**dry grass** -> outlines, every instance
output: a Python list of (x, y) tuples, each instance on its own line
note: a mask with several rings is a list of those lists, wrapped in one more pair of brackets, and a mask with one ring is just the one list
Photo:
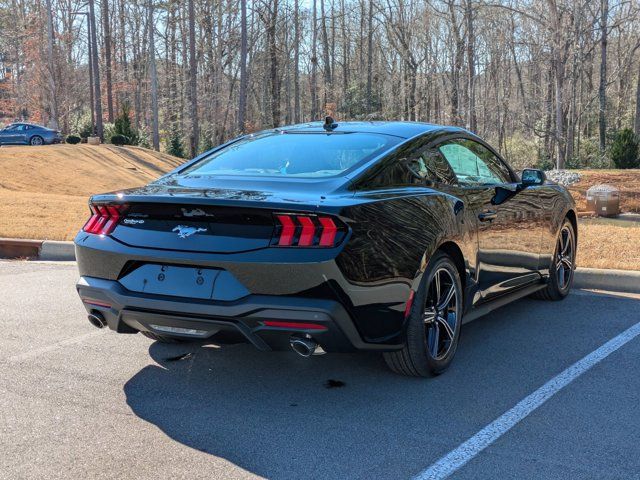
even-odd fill
[(621, 210), (624, 212), (640, 212), (640, 170), (636, 169), (628, 170), (581, 170), (577, 171), (581, 174), (581, 180), (575, 184), (571, 185), (569, 189), (576, 201), (577, 207), (579, 212), (586, 212), (586, 193), (587, 189), (594, 185), (601, 184), (607, 184), (612, 185), (620, 189), (621, 195)]
[(95, 146), (79, 145), (58, 145), (37, 147), (0, 147), (0, 237), (71, 240), (88, 217), (87, 199), (93, 194), (143, 185), (179, 165), (181, 160), (171, 156), (136, 147), (118, 147), (110, 145)]
[(630, 270), (640, 270), (640, 222), (627, 222), (627, 225), (611, 224), (605, 221), (599, 222), (584, 220), (579, 222), (578, 231), (578, 247), (577, 266), (583, 267)]

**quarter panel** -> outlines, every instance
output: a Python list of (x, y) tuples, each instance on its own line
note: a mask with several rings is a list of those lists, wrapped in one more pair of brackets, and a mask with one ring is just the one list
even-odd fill
[(541, 273), (547, 276), (554, 255), (558, 233), (566, 216), (570, 210), (575, 212), (575, 202), (572, 196), (563, 186), (552, 184), (547, 184), (539, 189), (539, 197), (544, 212), (544, 216), (540, 264)]
[[(385, 191), (355, 195), (364, 202), (344, 209), (343, 214), (352, 231), (351, 239), (336, 259), (336, 264), (352, 288), (360, 286), (364, 300), (361, 305), (351, 305), (357, 327), (366, 340), (373, 341), (400, 337), (404, 320), (404, 310), (410, 289), (417, 289), (430, 257), (437, 248), (446, 241), (452, 241), (459, 245), (465, 258), (474, 258), (476, 246), (473, 225), (465, 221), (464, 204), (455, 197), (425, 188), (406, 189), (404, 194), (399, 191)], [(383, 299), (379, 295), (378, 288), (385, 285), (388, 293), (395, 292)]]

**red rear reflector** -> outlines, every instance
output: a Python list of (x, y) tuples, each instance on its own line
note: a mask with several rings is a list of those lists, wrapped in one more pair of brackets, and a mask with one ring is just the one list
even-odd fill
[(313, 244), (315, 233), (315, 226), (311, 218), (303, 216), (296, 217), (302, 226), (302, 229), (298, 243), (299, 246), (309, 246)]
[(81, 300), (85, 303), (90, 305), (95, 306), (106, 308), (111, 308), (111, 305), (102, 301), (86, 297), (85, 297)]
[(328, 328), (324, 325), (311, 323), (293, 322), (266, 320), (262, 322), (264, 326), (284, 328), (292, 329), (307, 330), (325, 330)]
[(295, 226), (291, 217), (286, 215), (278, 215), (277, 217), (280, 222), (282, 226), (282, 231), (279, 238), (278, 245), (285, 246), (292, 245), (295, 231)]
[(322, 226), (322, 233), (320, 239), (319, 246), (333, 246), (337, 231), (337, 227), (333, 221), (330, 217), (319, 217), (319, 220)]
[(88, 233), (106, 235), (110, 234), (118, 223), (127, 207), (126, 205), (91, 205), (92, 216), (90, 218), (83, 227), (83, 231)]
[(410, 290), (409, 296), (406, 305), (404, 313), (404, 318), (408, 318), (409, 315), (411, 311), (412, 305), (414, 300), (415, 292), (414, 290)]

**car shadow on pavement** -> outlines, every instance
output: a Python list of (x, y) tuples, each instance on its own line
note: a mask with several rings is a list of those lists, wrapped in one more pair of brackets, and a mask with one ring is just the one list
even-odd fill
[[(156, 364), (143, 367), (124, 387), (128, 405), (137, 416), (155, 425), (177, 442), (229, 461), (248, 472), (268, 478), (395, 478), (412, 476), (477, 431), (556, 374), (616, 334), (633, 320), (624, 314), (636, 300), (573, 296), (561, 303), (523, 300), (463, 327), (460, 346), (454, 363), (446, 374), (430, 379), (407, 378), (390, 373), (378, 354), (332, 354), (303, 358), (289, 352), (265, 353), (245, 344), (216, 346), (151, 344), (149, 352)], [(601, 320), (603, 308), (613, 315), (613, 320), (605, 325)]]

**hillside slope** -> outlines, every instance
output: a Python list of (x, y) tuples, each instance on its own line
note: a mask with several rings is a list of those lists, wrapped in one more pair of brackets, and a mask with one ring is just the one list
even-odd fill
[(58, 145), (38, 147), (0, 147), (0, 237), (71, 240), (88, 217), (87, 199), (93, 194), (143, 185), (178, 166), (183, 160), (164, 154), (138, 147), (118, 147), (111, 145), (92, 146), (82, 145)]

